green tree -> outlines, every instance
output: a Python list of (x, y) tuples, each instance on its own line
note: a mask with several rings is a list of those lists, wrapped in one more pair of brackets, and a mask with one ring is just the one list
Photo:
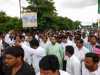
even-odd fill
[(74, 29), (79, 29), (79, 27), (81, 24), (81, 22), (80, 21), (76, 21), (72, 23), (74, 24), (73, 25)]
[[(41, 30), (42, 29), (46, 28), (51, 27), (51, 24), (52, 16), (58, 15), (56, 14), (56, 10), (54, 6), (53, 7), (54, 2), (51, 0), (26, 0), (28, 1), (30, 5), (27, 7), (30, 7), (34, 6), (32, 7), (36, 9), (38, 20), (37, 18), (38, 26)], [(33, 4), (33, 5), (32, 6), (32, 4)], [(30, 8), (30, 9), (31, 9), (32, 8)]]
[(0, 32), (4, 32), (8, 31), (12, 29), (21, 29), (22, 28), (22, 24), (21, 20), (15, 17), (10, 17), (6, 15), (7, 14), (1, 11), (0, 14)]
[(38, 27), (40, 29), (44, 29), (42, 30), (47, 29), (53, 29), (57, 30), (70, 29), (70, 30), (73, 29), (79, 28), (77, 27), (81, 24), (80, 23), (79, 21), (75, 21), (75, 22), (70, 19), (67, 17), (65, 17), (57, 16), (56, 9), (55, 9), (53, 0), (27, 0), (29, 4), (30, 5), (26, 8), (31, 9), (31, 11), (33, 11), (37, 12), (37, 15), (38, 19), (37, 17)]

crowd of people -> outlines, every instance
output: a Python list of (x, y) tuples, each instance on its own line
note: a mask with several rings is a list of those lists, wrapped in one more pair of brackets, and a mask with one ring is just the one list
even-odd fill
[(100, 30), (98, 29), (99, 30), (89, 31), (68, 31), (64, 30), (60, 31), (51, 31), (47, 30), (42, 32), (36, 31), (28, 32), (22, 31), (18, 31), (12, 30), (7, 33), (0, 33), (0, 75), (100, 75)]

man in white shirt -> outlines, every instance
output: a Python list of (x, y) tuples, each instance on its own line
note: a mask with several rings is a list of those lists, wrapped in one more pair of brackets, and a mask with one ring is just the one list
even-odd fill
[(84, 46), (84, 41), (81, 39), (77, 39), (76, 42), (75, 55), (80, 61), (83, 61), (85, 57), (85, 54), (89, 52), (89, 50), (85, 47)]
[(1, 35), (0, 37), (0, 56), (1, 58), (3, 48), (2, 39)]
[[(5, 35), (4, 41), (11, 46), (13, 46), (15, 42), (14, 38), (13, 37), (15, 36), (13, 32), (15, 31), (11, 31)], [(12, 39), (9, 37), (12, 36)]]
[(100, 68), (99, 64), (100, 60), (98, 56), (94, 53), (88, 53), (85, 55), (85, 59), (83, 63), (82, 64), (82, 75), (100, 75)]
[(65, 55), (66, 55), (67, 63), (66, 67), (66, 71), (72, 75), (80, 75), (81, 73), (81, 67), (79, 59), (74, 55), (74, 48), (71, 46), (66, 46)]
[(48, 55), (44, 57), (40, 60), (39, 66), (40, 68), (40, 72), (36, 75), (70, 75), (70, 74), (66, 72), (58, 69), (60, 69), (60, 67), (59, 62), (57, 57), (54, 55)]
[(26, 46), (23, 44), (21, 44), (21, 45), (24, 50), (25, 54), (25, 59), (29, 61), (29, 62), (34, 68), (36, 73), (39, 72), (39, 62), (46, 54), (45, 48), (44, 50), (43, 48), (39, 46), (39, 41), (34, 38), (33, 39), (30, 43), (30, 45), (31, 47)]
[[(65, 50), (66, 46), (70, 45), (73, 46), (74, 46), (74, 44), (70, 39), (69, 40), (67, 35), (63, 35), (62, 38), (61, 46), (62, 46), (64, 50), (64, 53), (65, 54)], [(66, 70), (66, 60), (65, 55), (64, 56), (63, 65), (63, 70), (67, 71)]]

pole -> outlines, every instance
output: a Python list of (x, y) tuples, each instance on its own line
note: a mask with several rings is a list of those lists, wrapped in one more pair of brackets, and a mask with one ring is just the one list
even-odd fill
[(20, 16), (20, 20), (21, 18), (21, 0), (19, 0), (19, 6)]
[[(98, 16), (100, 16), (100, 0), (98, 0)], [(98, 30), (100, 27), (100, 17), (98, 17)]]
[(100, 27), (100, 18), (98, 18), (98, 30)]

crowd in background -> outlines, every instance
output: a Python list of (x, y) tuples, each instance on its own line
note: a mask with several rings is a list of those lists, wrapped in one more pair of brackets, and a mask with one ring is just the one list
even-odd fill
[[(24, 32), (26, 31), (18, 31), (12, 30), (7, 33), (0, 33), (0, 68), (2, 75), (4, 74), (5, 75), (100, 75), (100, 31), (98, 28), (97, 30), (91, 31), (87, 30), (81, 31), (69, 31), (65, 30), (57, 31), (53, 31), (47, 30), (42, 32), (38, 31)], [(16, 60), (12, 60), (15, 59), (10, 56), (16, 57)], [(60, 70), (60, 74), (58, 74), (58, 70)], [(11, 69), (11, 70), (8, 74), (8, 70)], [(47, 71), (52, 71), (52, 73)], [(9, 67), (5, 69), (5, 67)], [(55, 72), (55, 74), (51, 74), (54, 73)], [(20, 66), (23, 65), (25, 66)], [(56, 71), (57, 69), (57, 73)], [(53, 71), (54, 69), (54, 72)]]

